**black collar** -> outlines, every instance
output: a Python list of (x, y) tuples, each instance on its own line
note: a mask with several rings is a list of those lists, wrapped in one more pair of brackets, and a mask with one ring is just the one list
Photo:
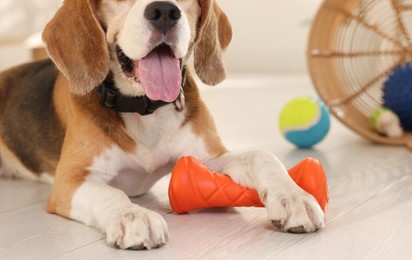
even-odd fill
[(172, 102), (156, 101), (150, 100), (147, 96), (133, 97), (121, 94), (112, 81), (106, 80), (102, 83), (96, 88), (97, 93), (100, 95), (102, 104), (107, 107), (115, 110), (118, 112), (137, 113), (143, 116), (151, 114), (161, 107), (171, 104), (175, 105), (177, 111), (182, 111), (184, 104), (184, 97), (183, 88), (185, 84), (186, 78), (186, 70), (183, 65), (182, 71), (182, 75), (181, 92), (179, 96), (176, 100)]

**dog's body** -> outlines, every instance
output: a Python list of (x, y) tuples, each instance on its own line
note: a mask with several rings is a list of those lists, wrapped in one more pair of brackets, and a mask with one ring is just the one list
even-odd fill
[[(96, 227), (106, 233), (108, 242), (122, 248), (151, 248), (160, 246), (168, 241), (168, 229), (162, 217), (131, 202), (127, 196), (138, 196), (148, 191), (157, 180), (169, 172), (178, 158), (185, 155), (194, 156), (213, 170), (226, 173), (237, 182), (257, 190), (273, 224), (281, 230), (299, 233), (315, 231), (324, 224), (323, 213), (313, 197), (304, 192), (291, 180), (282, 164), (271, 154), (260, 151), (240, 153), (228, 152), (220, 140), (209, 112), (200, 98), (198, 88), (189, 72), (185, 81), (180, 75), (180, 68), (194, 52), (194, 67), (201, 80), (208, 84), (216, 84), (225, 77), (220, 55), (231, 39), (231, 29), (226, 16), (213, 0), (185, 0), (158, 2), (147, 0), (66, 0), (63, 6), (46, 28), (43, 35), (52, 62), (48, 60), (20, 66), (0, 74), (0, 175), (15, 176), (53, 181), (53, 187), (48, 203), (48, 211)], [(159, 100), (165, 104), (146, 115), (117, 111), (102, 104), (102, 97), (94, 89), (108, 79), (126, 97), (146, 96), (152, 100)], [(183, 82), (183, 92), (179, 89)], [(162, 83), (156, 80), (163, 77)]]

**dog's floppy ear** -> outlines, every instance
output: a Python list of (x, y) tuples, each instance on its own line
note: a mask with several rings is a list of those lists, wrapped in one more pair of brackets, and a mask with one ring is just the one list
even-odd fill
[(109, 72), (109, 53), (103, 30), (95, 15), (96, 7), (96, 0), (65, 0), (62, 7), (58, 10), (54, 17), (47, 25), (42, 36), (47, 48), (49, 55), (62, 73), (67, 77), (70, 82), (71, 90), (73, 94), (83, 95), (91, 91), (94, 87), (102, 82)]
[(227, 16), (226, 15), (215, 1), (216, 0), (198, 0), (201, 7), (201, 17), (198, 25), (199, 27), (198, 34), (195, 41), (194, 54), (194, 64), (196, 72), (203, 83), (210, 85), (216, 85), (225, 79), (226, 75), (226, 71), (222, 59), (222, 52), (229, 44), (232, 38), (232, 28)]

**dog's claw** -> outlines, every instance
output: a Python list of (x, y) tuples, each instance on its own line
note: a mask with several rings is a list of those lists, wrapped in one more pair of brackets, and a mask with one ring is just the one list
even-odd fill
[(272, 225), (276, 227), (278, 230), (283, 231), (284, 229), (284, 225), (281, 220), (272, 220)]

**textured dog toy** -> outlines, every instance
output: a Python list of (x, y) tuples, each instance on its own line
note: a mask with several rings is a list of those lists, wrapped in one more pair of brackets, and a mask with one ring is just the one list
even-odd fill
[(386, 135), (391, 138), (398, 138), (402, 136), (403, 134), (403, 130), (400, 125), (400, 121), (398, 116), (389, 109), (385, 108), (380, 108), (372, 114), (371, 119), (371, 123), (373, 128), (380, 133)]
[[(181, 157), (172, 172), (172, 175), (169, 186), (169, 199), (172, 209), (179, 214), (186, 213), (190, 211), (204, 208), (221, 207), (233, 207), (248, 206), (263, 207), (258, 195), (257, 191), (240, 185), (236, 183), (228, 176), (211, 171), (192, 157)], [(296, 183), (304, 190), (313, 195), (325, 213), (329, 199), (327, 183), (325, 171), (319, 161), (308, 157), (289, 170), (289, 174)]]
[(312, 99), (304, 97), (296, 98), (287, 103), (280, 112), (279, 123), (282, 134), (284, 135), (286, 139), (300, 148), (309, 148), (320, 142), (325, 137), (329, 130), (330, 126), (330, 120), (329, 111), (326, 105), (321, 101), (316, 101)]
[(412, 131), (412, 63), (408, 63), (399, 66), (393, 70), (391, 74), (385, 82), (383, 89), (384, 94), (383, 97), (384, 102), (384, 106), (390, 109), (397, 115), (398, 115), (403, 129), (408, 131)]

